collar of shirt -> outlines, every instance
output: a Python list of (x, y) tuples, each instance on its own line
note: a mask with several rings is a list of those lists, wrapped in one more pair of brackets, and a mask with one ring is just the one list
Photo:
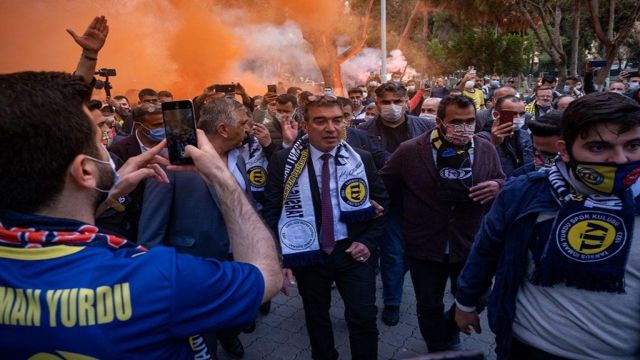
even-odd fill
[[(315, 161), (321, 161), (321, 156), (326, 153), (324, 152), (323, 152), (314, 147), (313, 145), (309, 144), (310, 154), (312, 160)], [(328, 153), (332, 155), (332, 158), (336, 158), (335, 157), (337, 150), (337, 146), (336, 146), (329, 152)]]

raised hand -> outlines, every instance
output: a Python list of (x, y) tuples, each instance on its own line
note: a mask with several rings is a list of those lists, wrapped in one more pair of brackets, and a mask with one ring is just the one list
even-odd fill
[(107, 19), (103, 16), (95, 17), (89, 25), (82, 36), (78, 36), (72, 29), (65, 29), (73, 38), (79, 46), (81, 46), (86, 55), (97, 56), (98, 53), (104, 45), (109, 31), (109, 28), (107, 24)]
[(282, 133), (283, 143), (288, 144), (293, 144), (297, 138), (298, 134), (298, 123), (295, 121), (290, 121), (289, 118), (291, 116), (284, 116), (280, 122)]

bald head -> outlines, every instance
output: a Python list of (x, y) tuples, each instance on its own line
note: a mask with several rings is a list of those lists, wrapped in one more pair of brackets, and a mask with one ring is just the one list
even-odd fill
[(517, 92), (515, 91), (517, 90), (512, 87), (508, 86), (504, 86), (497, 89), (493, 92), (492, 100), (495, 104), (499, 98), (506, 96), (515, 96)]
[(424, 100), (424, 101), (421, 108), (421, 114), (424, 114), (437, 115), (437, 110), (441, 100), (443, 99), (439, 98), (428, 98)]

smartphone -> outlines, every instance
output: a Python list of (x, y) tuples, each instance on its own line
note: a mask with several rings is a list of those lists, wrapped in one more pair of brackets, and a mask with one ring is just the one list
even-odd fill
[(277, 86), (274, 84), (270, 85), (267, 85), (267, 91), (268, 93), (272, 93), (277, 94)]
[(599, 68), (604, 67), (607, 65), (607, 61), (605, 60), (592, 60), (588, 63), (590, 63), (591, 68)]
[(164, 124), (170, 163), (178, 165), (185, 164), (193, 164), (192, 159), (185, 156), (185, 150), (187, 145), (197, 146), (197, 140), (196, 127), (193, 104), (190, 100), (175, 101), (162, 103), (162, 108)]
[(507, 123), (513, 123), (513, 118), (515, 117), (516, 113), (517, 112), (509, 111), (501, 111), (500, 113), (499, 124), (501, 125)]
[(629, 73), (629, 77), (640, 77), (640, 72), (638, 71), (633, 71)]
[(214, 88), (216, 93), (235, 94), (236, 86), (235, 84), (218, 84), (220, 85), (215, 85)]

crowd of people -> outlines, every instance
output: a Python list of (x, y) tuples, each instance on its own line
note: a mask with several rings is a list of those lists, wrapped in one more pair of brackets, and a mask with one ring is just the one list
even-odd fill
[[(295, 285), (302, 300), (312, 359), (338, 359), (330, 317), (332, 290), (343, 299), (352, 359), (378, 359), (378, 316), (389, 327), (399, 324), (405, 276), (408, 270), (416, 297), (417, 323), (429, 353), (445, 352), (447, 358), (483, 358), (462, 351), (461, 333), (481, 332), (479, 315), (486, 307), (498, 359), (640, 359), (640, 236), (633, 230), (640, 219), (640, 78), (623, 74), (606, 89), (594, 89), (592, 68), (587, 67), (584, 78), (568, 77), (561, 88), (553, 75), (541, 77), (529, 97), (519, 93), (512, 80), (494, 74), (486, 77), (472, 69), (455, 86), (447, 89), (443, 78), (404, 81), (400, 72), (385, 82), (375, 73), (363, 84), (355, 84), (340, 98), (328, 87), (319, 93), (295, 87), (251, 97), (239, 83), (232, 92), (218, 92), (214, 84), (192, 98), (197, 126), (197, 145), (184, 148), (193, 165), (170, 165), (161, 104), (175, 100), (170, 91), (144, 88), (134, 100), (121, 95), (103, 101), (92, 99), (95, 68), (109, 31), (106, 18), (97, 16), (82, 35), (68, 31), (82, 51), (75, 73), (27, 72), (0, 75), (0, 228), (0, 347), (7, 358), (216, 358), (218, 344), (232, 356), (242, 357), (245, 350), (238, 334), (254, 331), (257, 313), (269, 314), (271, 298)], [(376, 276), (382, 281), (382, 312), (376, 306)], [(444, 294), (448, 283), (456, 300), (445, 307)]]

